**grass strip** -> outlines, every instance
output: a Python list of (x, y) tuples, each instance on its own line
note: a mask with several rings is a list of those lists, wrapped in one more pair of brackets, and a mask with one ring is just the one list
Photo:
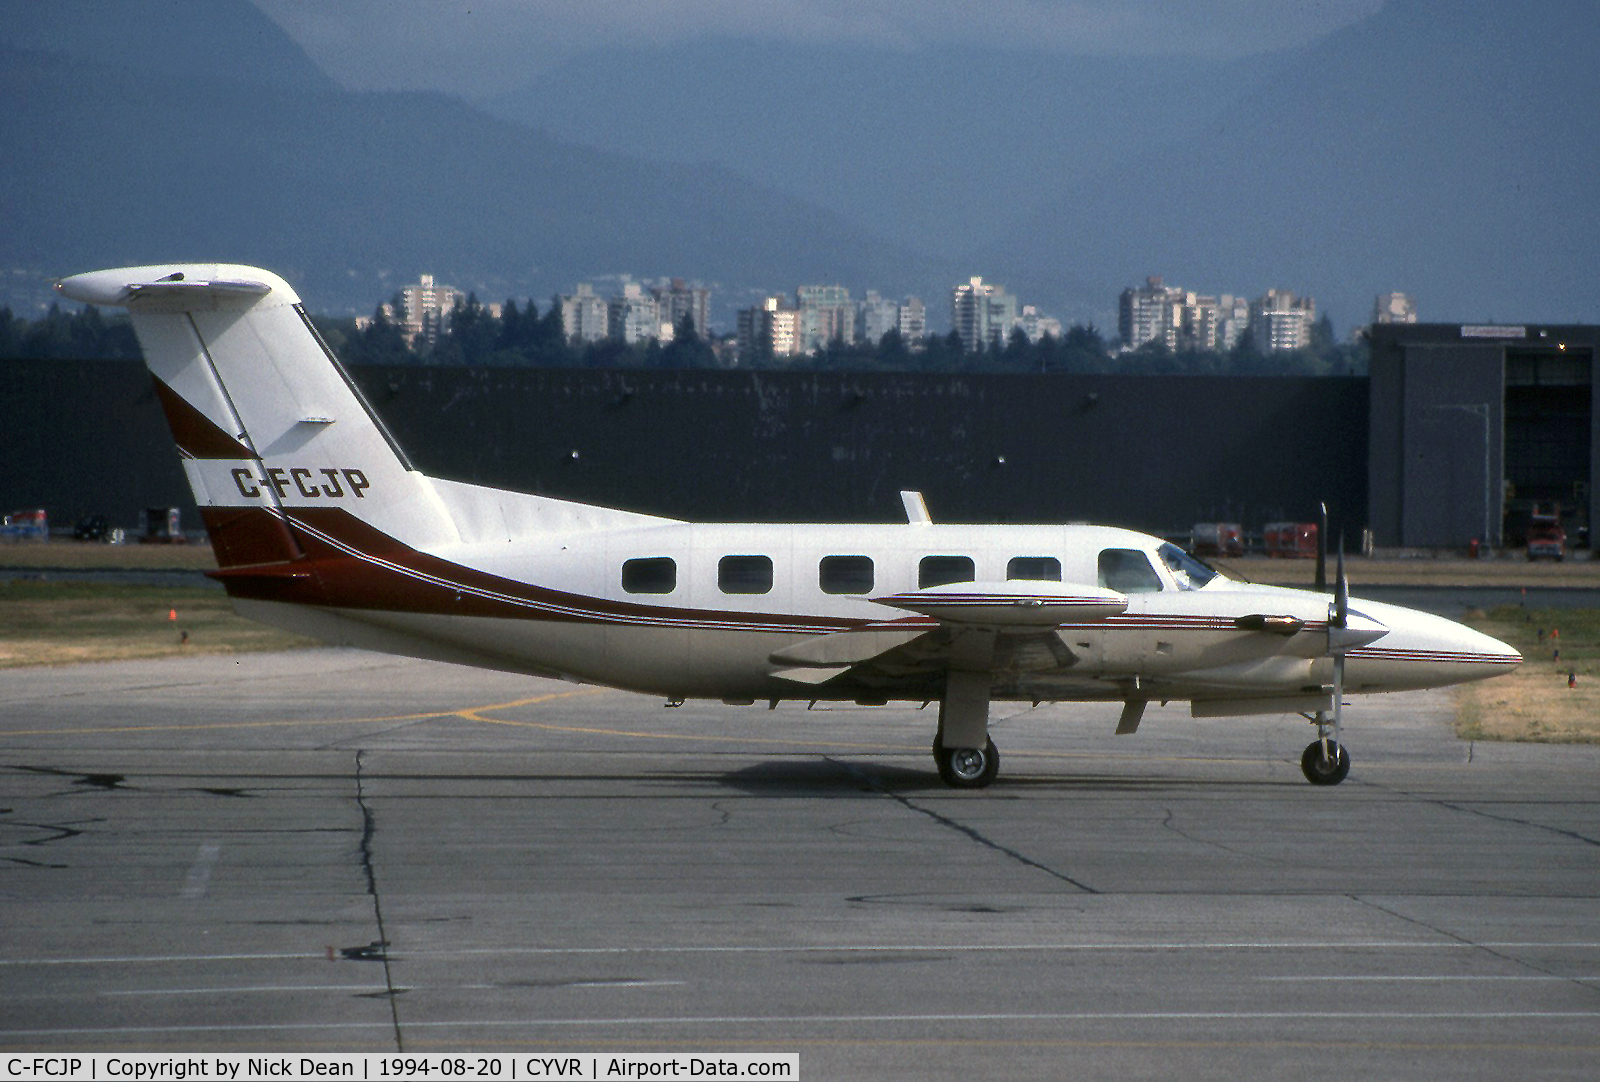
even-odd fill
[(1464, 739), (1558, 743), (1600, 743), (1600, 609), (1546, 609), (1500, 606), (1486, 612), (1468, 612), (1464, 622), (1519, 649), (1527, 661), (1507, 675), (1458, 688), (1456, 733)]
[(85, 662), (286, 649), (310, 645), (312, 640), (244, 619), (234, 613), (224, 592), (203, 586), (161, 586), (18, 580), (0, 580), (0, 668)]

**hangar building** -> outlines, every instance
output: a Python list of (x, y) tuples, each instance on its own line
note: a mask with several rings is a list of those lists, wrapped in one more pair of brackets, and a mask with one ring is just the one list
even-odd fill
[(1596, 418), (1600, 418), (1600, 385), (1594, 378), (1600, 328), (1589, 326), (1383, 324), (1372, 326), (1369, 392), (1368, 519), (1377, 546), (1459, 547), (1477, 538), (1493, 547), (1521, 545), (1534, 505), (1558, 504), (1570, 541), (1585, 536), (1599, 508), (1593, 481), (1600, 472), (1600, 442), (1594, 438)]

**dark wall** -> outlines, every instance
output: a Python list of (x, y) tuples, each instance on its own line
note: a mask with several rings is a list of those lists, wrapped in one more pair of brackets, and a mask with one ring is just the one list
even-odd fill
[(1402, 418), (1406, 438), (1402, 462), (1402, 490), (1406, 495), (1401, 520), (1401, 545), (1430, 547), (1462, 546), (1472, 537), (1498, 546), (1503, 468), (1504, 400), (1503, 351), (1456, 344), (1407, 350)]
[(0, 515), (24, 508), (46, 508), (53, 527), (70, 527), (81, 515), (105, 514), (113, 526), (135, 529), (146, 506), (183, 506), (186, 526), (199, 527), (192, 497), (148, 372), (141, 363), (125, 361), (0, 361)]
[[(1368, 439), (1366, 379), (894, 374), (383, 367), (356, 369), (355, 376), (419, 468), (442, 476), (698, 520), (895, 521), (901, 519), (900, 488), (920, 488), (938, 521), (1096, 521), (1162, 532), (1185, 531), (1197, 520), (1238, 520), (1251, 529), (1278, 518), (1309, 518), (1319, 498), (1328, 500), (1334, 528), (1353, 534), (1365, 525)], [(0, 418), (9, 434), (0, 475), (0, 506), (46, 506), (57, 525), (96, 510), (127, 526), (147, 503), (193, 507), (142, 365), (7, 361), (0, 365)]]

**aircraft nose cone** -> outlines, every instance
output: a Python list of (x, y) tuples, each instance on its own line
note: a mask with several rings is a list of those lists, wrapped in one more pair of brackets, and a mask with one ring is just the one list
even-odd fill
[(1521, 654), (1507, 643), (1444, 617), (1392, 605), (1361, 601), (1360, 613), (1389, 627), (1389, 635), (1348, 652), (1349, 659), (1362, 661), (1361, 669), (1372, 686), (1395, 690), (1441, 686), (1486, 678), (1510, 671), (1523, 661)]
[(1510, 671), (1525, 660), (1520, 651), (1504, 642), (1482, 633), (1475, 631), (1471, 633), (1476, 637), (1477, 652), (1484, 657), (1494, 666), (1496, 672)]

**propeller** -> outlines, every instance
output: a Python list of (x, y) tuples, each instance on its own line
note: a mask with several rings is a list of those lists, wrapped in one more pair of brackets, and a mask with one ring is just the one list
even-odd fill
[[(1348, 768), (1348, 759), (1338, 742), (1342, 735), (1342, 714), (1348, 652), (1370, 644), (1388, 633), (1389, 628), (1362, 613), (1351, 611), (1344, 555), (1344, 540), (1342, 532), (1337, 542), (1335, 590), (1328, 607), (1327, 624), (1327, 655), (1332, 661), (1332, 716), (1330, 724), (1323, 711), (1318, 711), (1315, 718), (1319, 739), (1311, 745), (1302, 759), (1302, 768), (1313, 782), (1330, 785), (1341, 779)], [(1317, 764), (1310, 758), (1320, 742), (1321, 761)], [(1323, 586), (1324, 570), (1319, 567), (1319, 586)], [(1319, 566), (1322, 546), (1319, 536)]]

